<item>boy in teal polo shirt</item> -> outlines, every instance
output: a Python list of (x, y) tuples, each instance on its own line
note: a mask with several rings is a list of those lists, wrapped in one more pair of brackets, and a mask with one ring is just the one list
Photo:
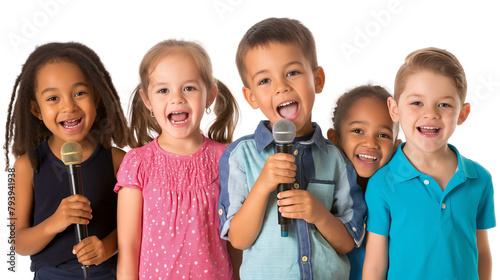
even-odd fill
[(495, 226), (492, 176), (480, 165), (460, 155), (457, 149), (447, 142), (456, 127), (466, 121), (471, 106), (465, 102), (467, 86), (463, 68), (454, 55), (442, 49), (426, 48), (410, 53), (396, 75), (394, 99), (389, 99), (388, 103), (392, 120), (400, 122), (407, 142), (399, 146), (391, 161), (370, 179), (365, 198), (368, 207), (367, 242), (363, 279), (431, 279), (490, 279), (492, 262), (486, 230)]
[[(352, 165), (332, 142), (324, 138), (318, 125), (311, 121), (312, 110), (316, 94), (322, 91), (325, 79), (323, 69), (317, 64), (314, 40), (310, 31), (296, 20), (271, 18), (260, 22), (249, 29), (240, 42), (237, 54), (237, 64), (244, 86), (243, 91), (246, 101), (255, 109), (259, 108), (269, 120), (259, 124), (253, 135), (243, 137), (229, 145), (220, 160), (220, 186), (219, 213), (222, 238), (228, 239), (235, 248), (244, 250), (240, 273), (242, 279), (348, 279), (349, 263), (345, 254), (361, 242), (364, 235), (363, 218), (366, 208), (360, 187), (356, 183), (356, 174)], [(293, 146), (293, 155), (275, 152), (276, 145), (270, 129), (279, 120), (285, 118), (293, 122), (296, 127), (296, 136)], [(288, 229), (288, 237), (282, 237), (277, 217), (278, 206), (284, 217), (293, 220)], [(293, 183), (294, 189), (279, 193), (278, 202), (276, 188), (279, 183)]]

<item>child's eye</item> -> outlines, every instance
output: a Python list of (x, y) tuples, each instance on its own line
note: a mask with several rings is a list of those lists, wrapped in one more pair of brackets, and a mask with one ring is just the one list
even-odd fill
[(411, 105), (415, 105), (419, 106), (423, 105), (422, 102), (418, 101), (415, 101), (410, 103)]
[(440, 107), (451, 107), (451, 105), (446, 103), (441, 103), (437, 106)]
[(382, 133), (377, 135), (379, 136), (377, 137), (383, 138), (392, 139), (392, 136), (388, 134)]
[(295, 70), (291, 71), (289, 71), (286, 75), (287, 77), (296, 75), (300, 74), (300, 72)]
[(258, 85), (262, 85), (266, 84), (270, 82), (270, 79), (266, 78), (261, 80), (258, 82)]
[(163, 93), (161, 94), (169, 93), (169, 90), (165, 88), (163, 88), (159, 90), (158, 89), (157, 93)]
[(192, 86), (188, 86), (183, 89), (185, 91), (192, 91), (196, 90), (196, 88)]
[(54, 101), (58, 100), (58, 97), (53, 96), (48, 98), (47, 97), (47, 101)]
[(80, 91), (76, 93), (75, 96), (76, 97), (81, 96), (86, 94), (86, 92), (82, 91)]
[(350, 131), (357, 134), (363, 134), (363, 131), (360, 129), (354, 129)]

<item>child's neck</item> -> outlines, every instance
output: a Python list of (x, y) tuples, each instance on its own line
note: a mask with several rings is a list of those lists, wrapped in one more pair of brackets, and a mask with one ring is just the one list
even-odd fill
[(363, 177), (357, 176), (357, 184), (361, 187), (363, 194), (365, 194), (369, 178), (365, 178)]
[(414, 167), (421, 172), (432, 177), (439, 185), (443, 191), (455, 173), (458, 163), (457, 154), (446, 145), (446, 146), (433, 153), (425, 153), (414, 151), (406, 146), (403, 148), (403, 152)]
[(203, 134), (200, 132), (185, 138), (172, 138), (168, 133), (163, 133), (158, 137), (157, 141), (160, 148), (169, 153), (182, 156), (189, 155), (196, 153), (203, 145), (205, 140)]

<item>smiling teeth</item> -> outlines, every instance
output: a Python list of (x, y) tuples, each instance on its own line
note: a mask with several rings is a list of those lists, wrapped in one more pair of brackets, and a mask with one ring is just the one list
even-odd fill
[(373, 160), (377, 160), (377, 157), (372, 156), (368, 155), (360, 154), (357, 156), (360, 157)]
[(169, 120), (173, 123), (176, 124), (184, 123), (187, 122), (187, 118), (186, 120), (180, 121)]
[(423, 126), (419, 128), (424, 129), (435, 130), (440, 128), (438, 127), (429, 127)]
[(291, 104), (296, 103), (295, 101), (290, 101), (279, 105), (278, 108), (281, 107), (287, 106)]

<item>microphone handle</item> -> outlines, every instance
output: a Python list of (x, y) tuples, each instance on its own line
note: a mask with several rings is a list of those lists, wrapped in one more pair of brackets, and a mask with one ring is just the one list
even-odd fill
[[(281, 211), (280, 213), (278, 209), (278, 222), (281, 226), (281, 236), (283, 237), (287, 237), (288, 235), (288, 226), (290, 223), (290, 219), (282, 216)], [(293, 154), (293, 146), (292, 142), (287, 144), (276, 144), (276, 153), (282, 153)], [(290, 190), (292, 189), (293, 184), (287, 183), (279, 183), (277, 189), (277, 193), (279, 193), (283, 191)]]
[[(79, 194), (83, 195), (82, 179), (81, 174), (81, 164), (71, 164), (67, 166), (68, 176), (70, 188), (71, 195)], [(78, 224), (74, 224), (76, 243), (77, 244), (87, 237), (88, 237), (88, 230), (86, 225)], [(85, 279), (89, 279), (89, 266), (82, 265), (83, 274)]]

